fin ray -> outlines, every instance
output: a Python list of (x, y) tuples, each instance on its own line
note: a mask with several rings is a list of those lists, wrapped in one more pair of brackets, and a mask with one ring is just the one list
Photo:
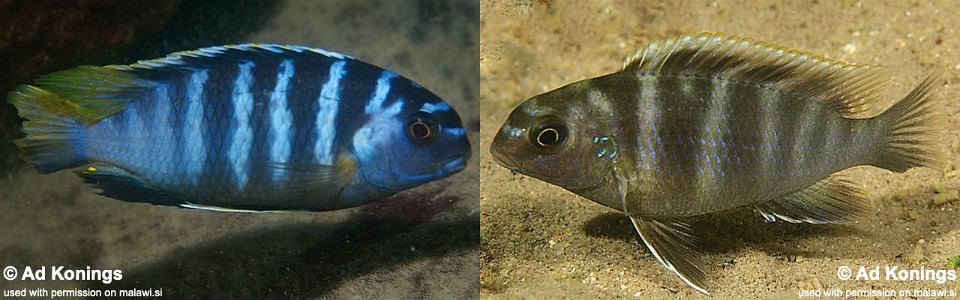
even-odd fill
[(76, 171), (77, 175), (86, 183), (101, 190), (97, 193), (107, 197), (129, 202), (141, 202), (167, 206), (178, 206), (186, 202), (184, 200), (167, 193), (150, 185), (133, 172), (120, 167), (105, 163), (98, 163), (85, 169)]
[(306, 164), (288, 163), (266, 162), (267, 168), (271, 173), (271, 178), (283, 177), (275, 181), (284, 183), (276, 186), (277, 189), (284, 190), (290, 197), (304, 197), (311, 193), (315, 193), (321, 187), (339, 186), (335, 183), (339, 178), (335, 166), (315, 164)]
[(142, 60), (136, 63), (128, 65), (111, 65), (104, 68), (128, 72), (150, 78), (152, 74), (174, 71), (191, 71), (197, 68), (204, 68), (217, 65), (235, 65), (242, 61), (262, 60), (264, 58), (293, 59), (306, 57), (311, 58), (326, 58), (338, 60), (353, 60), (353, 57), (339, 53), (316, 48), (290, 45), (268, 44), (239, 44), (235, 45), (215, 46), (193, 50), (176, 52), (164, 57), (150, 60)]
[(78, 167), (88, 161), (83, 152), (82, 140), (83, 128), (78, 122), (77, 118), (82, 108), (61, 98), (50, 92), (34, 86), (22, 85), (8, 94), (8, 101), (16, 107), (21, 117), (27, 120), (23, 124), (23, 130), (27, 136), (14, 141), (20, 150), (20, 156), (27, 162), (36, 168), (40, 173), (47, 174), (64, 169)]
[(868, 104), (877, 100), (889, 78), (881, 68), (851, 65), (805, 52), (737, 36), (730, 36), (705, 32), (696, 36), (684, 36), (653, 43), (626, 58), (623, 69), (650, 72), (657, 75), (680, 75), (718, 78), (771, 87), (787, 93), (791, 93), (820, 101), (847, 117), (859, 117), (868, 110)]
[(293, 214), (306, 213), (310, 211), (298, 210), (273, 210), (269, 209), (265, 210), (260, 210), (249, 208), (235, 208), (215, 206), (196, 204), (186, 202), (178, 206), (184, 208), (221, 212), (232, 213), (247, 213), (262, 214), (266, 213), (275, 214)]
[(850, 220), (867, 210), (868, 204), (860, 188), (851, 181), (841, 176), (835, 175), (823, 179), (804, 189), (779, 199), (767, 202), (756, 206), (766, 220), (772, 222), (780, 220), (792, 223), (808, 223), (815, 224), (842, 223)]
[(143, 60), (131, 65), (81, 66), (45, 75), (35, 80), (36, 84), (44, 89), (84, 108), (80, 112), (83, 119), (90, 123), (95, 122), (125, 109), (128, 104), (168, 81), (173, 75), (190, 74), (198, 69), (222, 66), (233, 66), (244, 60), (256, 60), (268, 57), (290, 59), (307, 56), (314, 57), (328, 57), (332, 59), (354, 59), (349, 56), (321, 49), (298, 46), (267, 44), (243, 44), (239, 45), (216, 46), (172, 53), (165, 57), (151, 60)]
[(156, 87), (158, 83), (140, 78), (131, 73), (105, 67), (93, 66), (81, 66), (45, 75), (35, 80), (40, 87), (84, 109), (77, 111), (78, 116), (86, 123), (92, 123), (124, 110), (129, 103), (139, 97), (143, 96), (148, 90)]
[(878, 167), (897, 172), (902, 172), (912, 167), (926, 166), (938, 170), (943, 170), (947, 162), (945, 155), (938, 143), (938, 132), (942, 127), (942, 119), (933, 101), (932, 92), (941, 75), (940, 71), (929, 75), (904, 98), (878, 117), (880, 121), (889, 131), (883, 151), (872, 164)]
[(661, 220), (648, 218), (642, 216), (628, 215), (636, 230), (647, 247), (656, 259), (669, 270), (676, 274), (682, 281), (701, 293), (710, 294), (703, 287), (705, 283), (705, 272), (700, 268), (701, 264), (696, 256), (698, 254), (696, 237), (691, 232), (691, 228), (688, 222), (678, 219), (667, 219)]

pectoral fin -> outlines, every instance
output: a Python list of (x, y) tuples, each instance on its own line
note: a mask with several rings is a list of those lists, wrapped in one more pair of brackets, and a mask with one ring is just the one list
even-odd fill
[(274, 187), (282, 191), (290, 197), (308, 197), (322, 191), (336, 190), (350, 183), (353, 178), (357, 168), (357, 163), (355, 157), (341, 152), (332, 165), (328, 165), (309, 163), (292, 163), (264, 162), (267, 170), (275, 180)]
[(654, 257), (669, 270), (675, 273), (680, 279), (699, 292), (709, 294), (703, 287), (705, 282), (705, 272), (699, 267), (700, 263), (696, 256), (698, 254), (696, 248), (696, 237), (692, 235), (690, 223), (680, 219), (655, 219), (639, 216), (628, 215), (641, 238)]
[(857, 215), (865, 211), (868, 204), (861, 189), (852, 182), (840, 176), (830, 176), (804, 189), (780, 199), (761, 204), (756, 207), (767, 221), (774, 222), (778, 219), (796, 224), (802, 222), (816, 224), (839, 223), (851, 220)]
[(275, 178), (277, 183), (275, 185), (277, 189), (281, 189), (292, 195), (298, 195), (304, 193), (316, 192), (317, 190), (336, 186), (337, 174), (335, 167), (330, 165), (310, 164), (278, 163), (272, 162), (266, 162), (267, 169), (271, 174), (271, 178)]

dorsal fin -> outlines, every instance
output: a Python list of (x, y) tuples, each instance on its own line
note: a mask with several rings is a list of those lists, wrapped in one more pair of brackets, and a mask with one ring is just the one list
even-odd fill
[(233, 66), (243, 61), (256, 61), (266, 58), (278, 58), (291, 59), (307, 57), (312, 58), (328, 58), (332, 60), (354, 59), (346, 55), (321, 49), (300, 46), (267, 44), (242, 44), (210, 47), (195, 50), (176, 52), (162, 58), (140, 61), (131, 65), (81, 66), (42, 76), (35, 81), (41, 88), (83, 108), (81, 112), (84, 122), (95, 122), (121, 111), (136, 97), (152, 90), (173, 75), (188, 74), (200, 69), (229, 65)]
[(327, 50), (302, 46), (271, 44), (240, 44), (236, 45), (215, 46), (186, 51), (174, 52), (164, 57), (150, 60), (142, 60), (130, 65), (110, 65), (104, 67), (118, 70), (133, 71), (139, 73), (149, 70), (178, 69), (192, 69), (201, 68), (211, 65), (229, 63), (237, 63), (241, 61), (257, 61), (261, 59), (274, 57), (281, 58), (324, 57), (332, 59), (354, 59), (350, 56)]
[(834, 108), (846, 117), (856, 117), (869, 110), (867, 104), (878, 99), (889, 77), (880, 68), (854, 65), (832, 60), (821, 56), (747, 38), (705, 32), (695, 36), (688, 35), (653, 43), (626, 58), (623, 71), (636, 70), (658, 75), (682, 75), (725, 79), (774, 88), (784, 92), (818, 100)]

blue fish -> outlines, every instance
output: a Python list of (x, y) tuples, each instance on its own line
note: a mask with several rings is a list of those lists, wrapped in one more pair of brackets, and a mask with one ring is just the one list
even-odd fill
[(22, 85), (8, 95), (8, 101), (18, 108), (26, 136), (15, 141), (24, 159), (43, 174), (83, 167), (76, 173), (106, 196), (125, 201), (228, 211), (264, 211), (287, 210), (327, 211), (363, 205), (463, 170), (472, 151), (458, 115), (449, 104), (416, 83), (395, 73), (339, 53), (308, 47), (265, 44), (245, 44), (213, 47), (174, 53), (162, 58), (129, 65), (81, 66), (39, 77), (33, 85)]

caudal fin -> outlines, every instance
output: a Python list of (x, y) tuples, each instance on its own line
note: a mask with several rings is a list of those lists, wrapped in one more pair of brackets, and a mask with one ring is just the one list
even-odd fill
[(27, 120), (22, 126), (26, 137), (14, 141), (21, 151), (21, 157), (36, 168), (40, 172), (46, 174), (69, 168), (77, 167), (87, 162), (80, 144), (83, 127), (79, 122), (78, 106), (46, 90), (30, 85), (22, 85), (8, 94), (8, 101), (17, 108), (21, 117)]
[(931, 94), (940, 78), (940, 73), (935, 73), (928, 76), (903, 99), (879, 116), (880, 122), (888, 127), (887, 141), (882, 153), (874, 163), (875, 166), (897, 172), (902, 172), (910, 168), (923, 166), (939, 170), (943, 169), (946, 165), (945, 155), (937, 141), (937, 135), (941, 127), (941, 119)]

